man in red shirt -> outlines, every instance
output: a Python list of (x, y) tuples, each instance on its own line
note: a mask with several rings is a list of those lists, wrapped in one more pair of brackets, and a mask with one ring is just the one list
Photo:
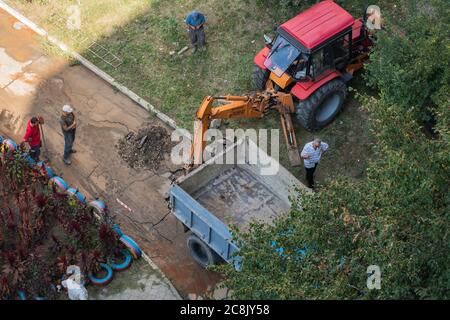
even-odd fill
[(28, 123), (25, 135), (23, 139), (23, 143), (27, 142), (29, 144), (30, 148), (30, 156), (34, 161), (38, 162), (39, 160), (41, 144), (41, 141), (39, 125), (40, 121), (37, 117), (33, 117)]

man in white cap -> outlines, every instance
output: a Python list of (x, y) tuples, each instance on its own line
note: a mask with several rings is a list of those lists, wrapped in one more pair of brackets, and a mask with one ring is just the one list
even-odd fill
[(72, 164), (69, 158), (71, 154), (77, 151), (72, 148), (75, 140), (75, 136), (77, 123), (73, 112), (73, 108), (68, 105), (64, 105), (62, 110), (63, 112), (60, 119), (60, 123), (64, 137), (64, 144), (65, 142), (63, 160), (66, 165)]

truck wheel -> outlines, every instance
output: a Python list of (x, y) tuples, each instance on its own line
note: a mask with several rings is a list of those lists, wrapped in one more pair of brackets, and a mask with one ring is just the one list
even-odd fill
[(217, 263), (220, 262), (220, 257), (206, 244), (195, 235), (190, 235), (187, 239), (187, 245), (190, 250), (191, 254), (195, 261), (199, 264), (204, 268)]
[(252, 86), (254, 90), (260, 91), (265, 90), (266, 86), (266, 83), (269, 77), (269, 72), (267, 69), (265, 70), (256, 65), (254, 65), (252, 76)]
[(334, 119), (341, 110), (347, 93), (347, 88), (344, 82), (339, 79), (335, 79), (327, 83), (318, 89), (306, 100), (300, 100), (296, 106), (296, 117), (298, 122), (305, 128), (310, 131), (317, 130), (326, 126)]

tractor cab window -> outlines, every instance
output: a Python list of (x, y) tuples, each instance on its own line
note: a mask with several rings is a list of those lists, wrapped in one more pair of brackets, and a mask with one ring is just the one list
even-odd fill
[(279, 77), (283, 75), (292, 64), (295, 61), (299, 58), (301, 52), (297, 48), (292, 45), (285, 39), (281, 36), (278, 36), (274, 43), (270, 52), (264, 64), (267, 68), (273, 72)]
[(340, 70), (344, 69), (350, 56), (350, 34), (346, 34), (346, 35), (336, 40), (331, 46), (332, 46), (334, 62), (335, 66), (336, 69)]
[(350, 38), (351, 34), (349, 32), (343, 36), (337, 39), (323, 47), (317, 51), (313, 53), (312, 58), (310, 69), (310, 74), (313, 78), (317, 79), (327, 75), (333, 70), (338, 70), (342, 71), (347, 65), (350, 58)]
[(306, 78), (307, 74), (307, 68), (308, 56), (304, 54), (302, 54), (293, 62), (292, 69), (292, 74), (295, 79), (298, 80)]
[(312, 59), (310, 69), (310, 75), (316, 79), (323, 75), (324, 76), (329, 73), (327, 71), (333, 69), (333, 62), (331, 46), (329, 45), (319, 50), (312, 55)]

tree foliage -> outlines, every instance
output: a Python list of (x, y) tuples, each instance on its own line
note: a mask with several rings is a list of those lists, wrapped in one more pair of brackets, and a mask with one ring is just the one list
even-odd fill
[[(449, 131), (450, 123), (448, 67), (450, 48), (448, 41), (448, 12), (442, 7), (443, 1), (433, 1), (429, 16), (420, 13), (404, 15), (396, 27), (387, 16), (385, 30), (379, 33), (368, 70), (368, 82), (380, 90), (379, 98), (362, 94), (358, 95), (368, 114), (375, 156), (368, 164), (366, 177), (359, 181), (351, 181), (341, 178), (332, 181), (313, 195), (304, 194), (298, 199), (293, 199), (293, 208), (288, 216), (278, 219), (273, 226), (254, 223), (247, 233), (236, 233), (243, 260), (242, 270), (236, 273), (230, 265), (219, 268), (225, 275), (224, 285), (232, 289), (234, 298), (249, 299), (330, 299), (413, 299), (450, 298), (450, 260), (449, 256), (450, 194), (448, 189), (450, 180)], [(367, 290), (367, 267), (371, 265), (378, 265), (381, 270), (381, 290)], [(434, 135), (422, 127), (423, 114), (434, 115)], [(402, 7), (407, 13), (415, 7)], [(305, 255), (298, 250), (307, 250)], [(437, 57), (446, 57), (445, 61)]]
[(429, 120), (436, 105), (439, 92), (449, 82), (450, 54), (449, 45), (450, 33), (449, 28), (450, 10), (447, 1), (439, 0), (431, 1), (400, 1), (400, 5), (395, 8), (393, 12), (382, 11), (386, 19), (385, 30), (376, 35), (376, 42), (377, 48), (371, 56), (371, 62), (367, 67), (366, 81), (371, 86), (378, 89), (383, 100), (405, 109), (414, 108), (416, 116), (421, 120)]

